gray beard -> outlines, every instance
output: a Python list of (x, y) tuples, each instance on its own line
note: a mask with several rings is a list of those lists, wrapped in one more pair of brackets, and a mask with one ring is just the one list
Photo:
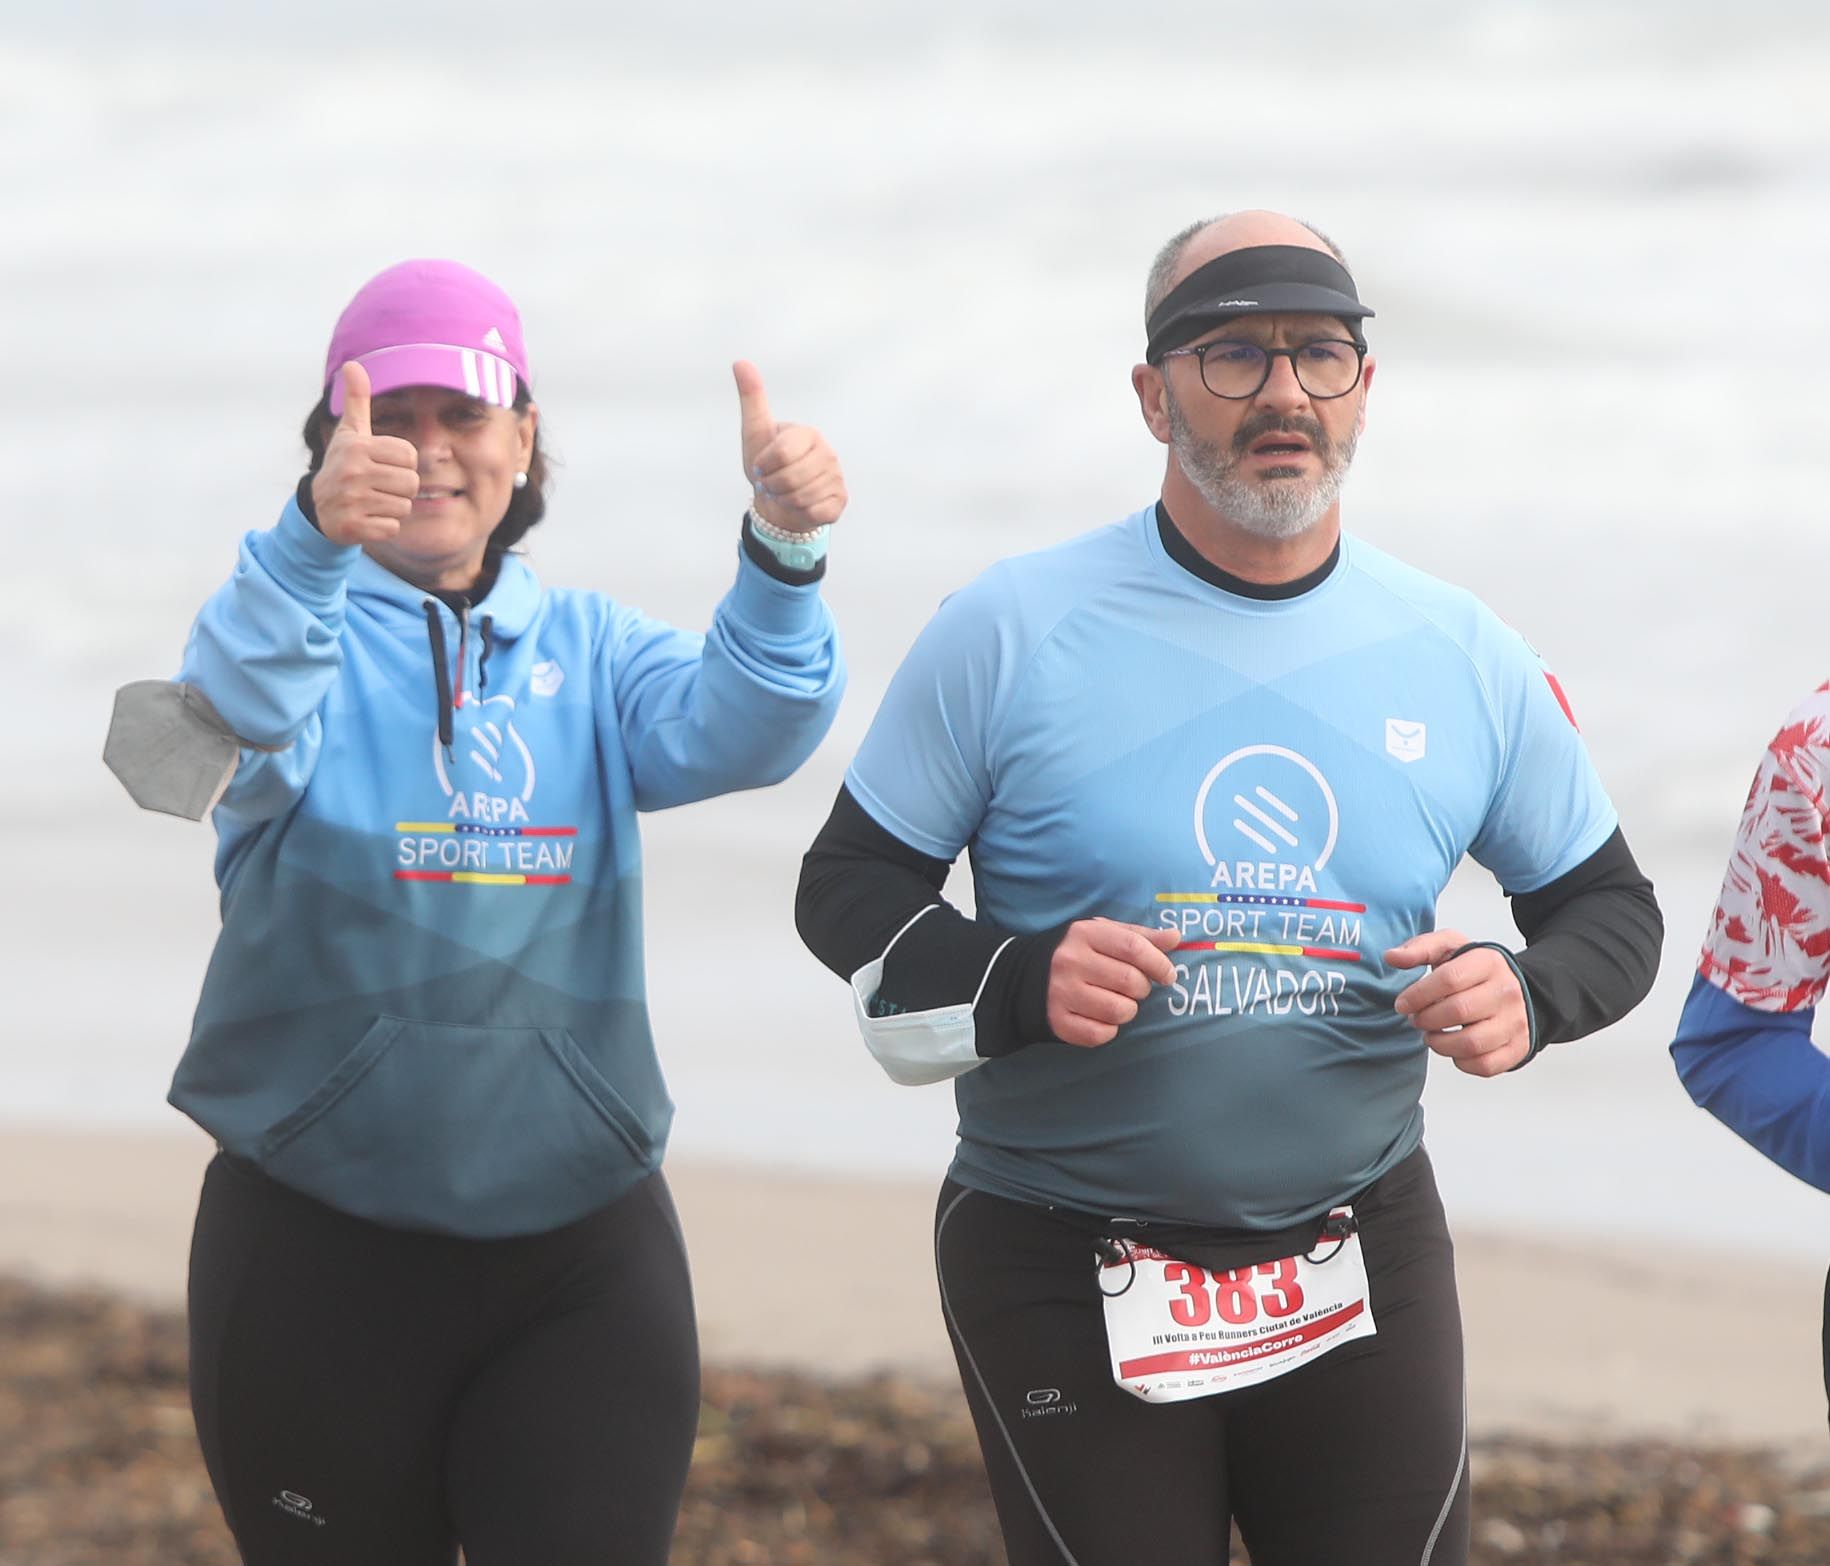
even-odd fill
[[(1203, 498), (1221, 515), (1247, 534), (1274, 541), (1296, 537), (1314, 527), (1336, 503), (1357, 448), (1357, 429), (1337, 446), (1314, 420), (1300, 419), (1244, 424), (1229, 450), (1219, 442), (1198, 437), (1188, 425), (1173, 394), (1167, 394), (1172, 450), (1182, 471)], [(1306, 436), (1322, 462), (1322, 473), (1313, 483), (1305, 482), (1298, 469), (1270, 469), (1259, 479), (1248, 479), (1239, 470), (1248, 445), (1269, 429), (1295, 429)]]

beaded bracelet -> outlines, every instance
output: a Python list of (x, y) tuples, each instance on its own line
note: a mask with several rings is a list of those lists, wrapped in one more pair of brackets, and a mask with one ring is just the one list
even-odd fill
[(830, 526), (823, 524), (811, 530), (797, 531), (777, 527), (761, 518), (751, 507), (745, 514), (745, 519), (757, 541), (767, 548), (786, 567), (797, 570), (809, 570), (826, 556)]

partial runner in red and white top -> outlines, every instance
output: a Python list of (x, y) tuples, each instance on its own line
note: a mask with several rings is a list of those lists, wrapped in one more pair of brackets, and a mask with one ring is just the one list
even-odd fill
[(1830, 1190), (1830, 1060), (1810, 1039), (1815, 1010), (1830, 979), (1830, 854), (1826, 842), (1826, 790), (1830, 785), (1830, 683), (1825, 683), (1793, 711), (1770, 744), (1755, 777), (1671, 1053), (1692, 1098), (1768, 1157), (1819, 1189)]
[[(1815, 1011), (1830, 978), (1830, 857), (1826, 851), (1826, 787), (1830, 782), (1830, 683), (1825, 683), (1794, 709), (1769, 746), (1751, 787), (1721, 892), (1671, 1051), (1685, 1086), (1695, 1101), (1782, 1168), (1819, 1189), (1830, 1191), (1830, 1059), (1811, 1039)], [(1823, 1355), (1826, 1396), (1830, 1400), (1830, 1284), (1826, 1278)]]
[(1733, 997), (1762, 1010), (1788, 1012), (1816, 1005), (1830, 976), (1830, 865), (1825, 848), (1825, 789), (1830, 770), (1830, 684), (1824, 685), (1796, 710), (1772, 741), (1751, 788), (1734, 850), (1698, 970)]

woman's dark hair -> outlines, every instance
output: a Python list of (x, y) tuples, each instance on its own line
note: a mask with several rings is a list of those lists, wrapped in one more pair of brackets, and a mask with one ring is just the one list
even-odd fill
[[(525, 487), (513, 491), (505, 514), (486, 544), (485, 571), (492, 573), (502, 556), (520, 542), (545, 515), (549, 465), (537, 427)], [(322, 464), (327, 446), (339, 420), (329, 410), (328, 390), (304, 421), (303, 436), (309, 454), (308, 473), (316, 473)], [(532, 402), (530, 391), (524, 382), (519, 385), (512, 411), (523, 413)]]

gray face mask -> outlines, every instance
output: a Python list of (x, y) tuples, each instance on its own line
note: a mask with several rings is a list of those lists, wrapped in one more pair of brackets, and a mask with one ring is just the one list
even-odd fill
[(216, 804), (235, 773), (243, 744), (201, 691), (190, 684), (147, 679), (118, 689), (102, 758), (141, 808), (200, 821)]

